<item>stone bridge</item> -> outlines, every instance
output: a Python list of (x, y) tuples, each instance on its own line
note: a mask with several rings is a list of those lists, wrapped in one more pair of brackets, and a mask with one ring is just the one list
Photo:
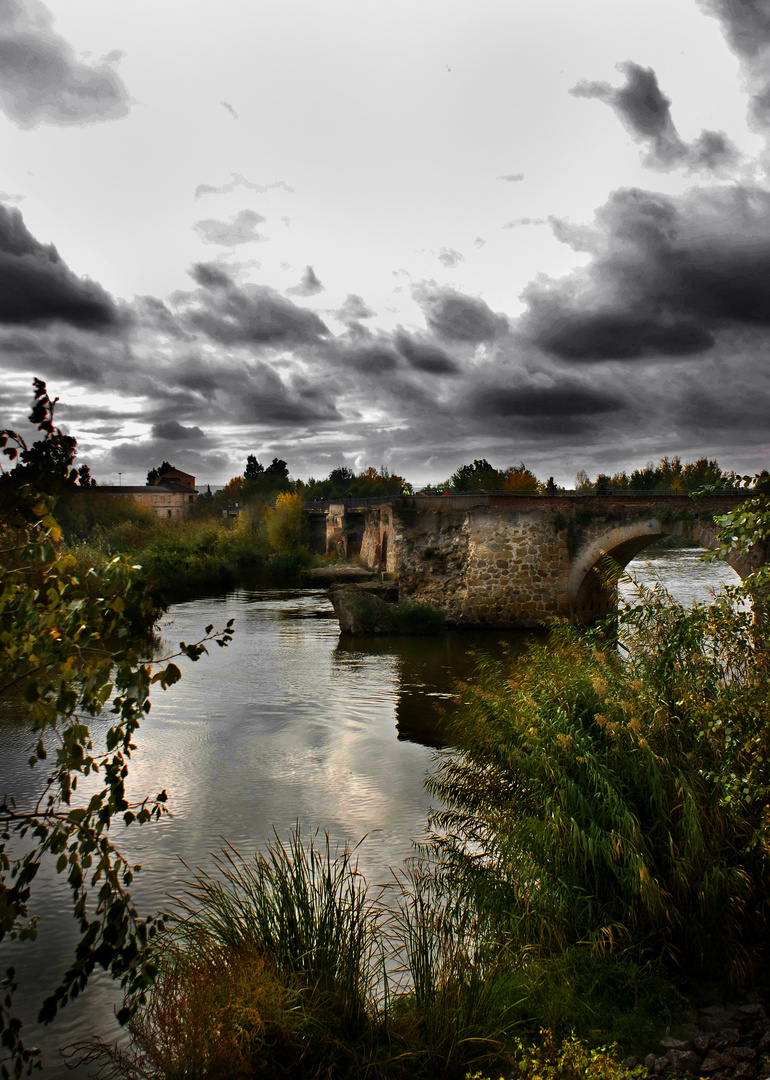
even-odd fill
[[(503, 627), (540, 627), (557, 618), (588, 624), (612, 612), (616, 602), (615, 589), (606, 587), (598, 567), (605, 554), (622, 566), (655, 540), (673, 535), (691, 540), (706, 548), (716, 548), (714, 516), (729, 511), (747, 498), (747, 492), (725, 492), (695, 501), (683, 493), (614, 492), (610, 494), (563, 493), (558, 495), (478, 494), (444, 496), (405, 496), (369, 504), (351, 499), (325, 507), (326, 548), (359, 560), (398, 585), (399, 597), (421, 600), (444, 612), (451, 625)], [(765, 545), (746, 556), (732, 555), (726, 559), (741, 577), (770, 558), (770, 549)]]

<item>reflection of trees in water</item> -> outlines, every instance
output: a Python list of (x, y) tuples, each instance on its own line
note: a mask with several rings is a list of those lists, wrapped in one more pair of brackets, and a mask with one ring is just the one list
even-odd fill
[(453, 707), (456, 681), (470, 679), (473, 675), (475, 661), (474, 654), (480, 651), (499, 659), (507, 650), (520, 651), (533, 636), (533, 631), (472, 631), (464, 630), (428, 637), (379, 637), (365, 638), (341, 637), (334, 655), (344, 659), (347, 666), (364, 666), (374, 657), (391, 656), (397, 664), (396, 726), (398, 739), (438, 748), (447, 745), (441, 731), (441, 716)]

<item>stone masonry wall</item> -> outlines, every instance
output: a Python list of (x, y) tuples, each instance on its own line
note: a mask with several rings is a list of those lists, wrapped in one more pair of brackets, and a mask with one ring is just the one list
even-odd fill
[(449, 622), (458, 625), (539, 627), (556, 617), (569, 615), (566, 587), (567, 559), (563, 537), (554, 527), (551, 516), (538, 507), (511, 509), (475, 505), (464, 512), (450, 508), (421, 513), (410, 523), (408, 513), (398, 515), (396, 534), (400, 594), (426, 602), (444, 611)]

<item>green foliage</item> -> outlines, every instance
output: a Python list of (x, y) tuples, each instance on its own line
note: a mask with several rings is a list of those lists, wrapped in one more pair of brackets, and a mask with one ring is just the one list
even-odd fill
[(749, 554), (754, 549), (763, 556), (763, 560), (744, 581), (744, 589), (748, 597), (754, 602), (757, 619), (766, 622), (768, 607), (768, 591), (770, 587), (770, 549), (770, 497), (767, 493), (770, 480), (768, 473), (764, 471), (760, 474), (739, 476), (733, 475), (715, 484), (708, 484), (695, 492), (695, 498), (712, 494), (726, 488), (746, 490), (748, 498), (731, 512), (713, 518), (718, 528), (716, 550), (713, 557), (728, 555), (732, 553)]
[(592, 950), (582, 944), (547, 955), (528, 953), (518, 977), (524, 990), (519, 1011), (525, 1029), (533, 1035), (540, 1029), (546, 1028), (561, 1040), (576, 1031), (588, 1046), (597, 1047), (610, 1042), (622, 1047), (624, 1053), (645, 1055), (658, 1043), (662, 1032), (668, 1032), (688, 1019), (688, 1003), (676, 986), (670, 972), (655, 962), (641, 963), (632, 956), (619, 950)]
[[(80, 937), (72, 964), (41, 1008), (40, 1020), (49, 1021), (60, 1007), (84, 989), (97, 963), (136, 992), (145, 991), (155, 972), (145, 949), (155, 932), (157, 919), (140, 919), (128, 891), (137, 868), (129, 865), (110, 839), (109, 826), (118, 818), (127, 825), (155, 820), (165, 811), (165, 791), (134, 804), (126, 801), (125, 784), (137, 729), (150, 706), (150, 687), (158, 683), (163, 690), (181, 677), (172, 656), (156, 662), (142, 659), (129, 644), (126, 605), (142, 588), (135, 569), (115, 557), (99, 575), (99, 599), (88, 598), (71, 572), (72, 557), (58, 555), (59, 529), (43, 502), (30, 492), (30, 513), (36, 518), (25, 530), (2, 529), (3, 560), (0, 581), (0, 694), (21, 688), (34, 733), (30, 767), (44, 762), (36, 797), (32, 802), (5, 797), (0, 805), (0, 938), (35, 939), (38, 925), (33, 903), (33, 886), (44, 859), (52, 858), (58, 872), (67, 876)], [(14, 1061), (23, 1053), (16, 1026), (7, 1006), (0, 1014), (6, 1044)], [(110, 723), (97, 750), (87, 718), (109, 713)], [(183, 643), (179, 653), (197, 659), (206, 646), (201, 642), (189, 647)], [(94, 793), (80, 797), (78, 782), (89, 778), (88, 789)], [(226, 645), (231, 633), (230, 627), (216, 639)], [(12, 854), (20, 838), (22, 854)], [(205, 641), (214, 640), (209, 627)]]
[(303, 494), (306, 500), (337, 498), (344, 498), (350, 495), (359, 498), (376, 498), (401, 494), (406, 487), (411, 487), (404, 478), (396, 474), (391, 474), (387, 468), (382, 467), (378, 470), (370, 466), (357, 475), (348, 466), (341, 466), (331, 471), (327, 479), (318, 481), (311, 478), (304, 487)]
[(462, 688), (463, 708), (449, 720), (449, 735), (461, 749), (444, 760), (428, 787), (447, 807), (432, 815), (440, 878), (465, 889), (516, 938), (549, 951), (586, 941), (594, 948), (632, 948), (637, 956), (656, 956), (687, 971), (747, 976), (760, 969), (770, 937), (770, 839), (766, 805), (770, 788), (770, 734), (766, 652), (750, 613), (734, 611), (729, 598), (710, 607), (686, 611), (659, 594), (649, 594), (619, 615), (618, 642), (564, 627), (553, 630), (548, 645), (534, 644), (514, 668), (479, 659), (476, 684)]
[[(646, 1069), (642, 1066), (630, 1071), (619, 1064), (616, 1046), (607, 1046), (591, 1049), (573, 1035), (558, 1044), (550, 1031), (542, 1031), (539, 1043), (535, 1045), (518, 1042), (513, 1053), (513, 1069), (510, 1075), (516, 1080), (628, 1080), (646, 1075)], [(476, 1073), (467, 1080), (481, 1080), (481, 1073)]]
[[(134, 827), (159, 818), (165, 811), (166, 791), (130, 804), (126, 796), (126, 782), (137, 731), (150, 706), (150, 687), (168, 688), (181, 677), (175, 657), (200, 658), (210, 640), (226, 646), (232, 634), (231, 624), (219, 635), (209, 626), (203, 639), (191, 646), (180, 642), (180, 652), (157, 661), (143, 658), (131, 644), (130, 607), (151, 610), (138, 569), (117, 556), (91, 573), (98, 582), (96, 590), (85, 590), (73, 572), (74, 557), (60, 552), (61, 531), (51, 512), (53, 499), (19, 483), (0, 524), (0, 694), (20, 697), (31, 722), (30, 768), (38, 770), (34, 794), (23, 798), (4, 793), (0, 806), (0, 939), (32, 940), (38, 936), (34, 886), (43, 862), (51, 860), (58, 873), (66, 875), (80, 936), (69, 968), (40, 1008), (40, 1022), (51, 1021), (58, 1009), (84, 990), (97, 963), (141, 999), (156, 971), (147, 949), (163, 918), (139, 918), (129, 889), (138, 867), (130, 865), (110, 838), (110, 828), (119, 821)], [(12, 1012), (16, 973), (9, 969), (0, 1006), (0, 1032), (6, 1057), (0, 1061), (0, 1076), (19, 1075), (32, 1062), (21, 1038), (21, 1024)], [(3, 448), (7, 457), (22, 442), (13, 432), (3, 432)], [(90, 719), (102, 717), (98, 737), (91, 732)], [(54, 428), (41, 426), (47, 438), (57, 437)]]
[(399, 603), (390, 603), (365, 588), (358, 589), (354, 587), (344, 590), (346, 603), (353, 615), (354, 623), (353, 633), (360, 635), (391, 634), (410, 635), (429, 635), (443, 633), (446, 625), (444, 615), (429, 605), (418, 601), (406, 600)]
[[(146, 539), (158, 520), (151, 508), (141, 506), (128, 499), (118, 499), (106, 494), (100, 494), (98, 488), (85, 490), (76, 487), (62, 491), (56, 502), (56, 517), (67, 542), (95, 540), (107, 542), (113, 554), (126, 550), (124, 536), (132, 534), (130, 529), (121, 534), (119, 527), (129, 524), (136, 526), (133, 535), (137, 538), (130, 548), (140, 545), (142, 538)], [(117, 530), (116, 543), (110, 545), (108, 541), (112, 530)]]
[(391, 623), (394, 633), (406, 635), (432, 635), (445, 632), (446, 622), (444, 614), (423, 602), (408, 600), (404, 600), (392, 606), (390, 611)]
[(475, 459), (472, 463), (461, 466), (450, 478), (449, 485), (454, 491), (461, 492), (475, 490), (502, 490), (505, 482), (505, 474), (497, 470), (485, 459)]
[(611, 475), (599, 474), (592, 483), (584, 469), (579, 470), (576, 477), (575, 489), (583, 492), (607, 490), (658, 491), (679, 490), (692, 493), (704, 485), (724, 484), (731, 481), (732, 476), (723, 473), (716, 459), (702, 458), (690, 463), (685, 463), (677, 456), (671, 459), (665, 456), (656, 465), (649, 460), (643, 468), (634, 470), (629, 477), (624, 470)]
[(269, 512), (267, 520), (267, 534), (273, 552), (280, 555), (285, 555), (304, 546), (306, 527), (302, 495), (283, 493), (277, 496), (275, 507)]

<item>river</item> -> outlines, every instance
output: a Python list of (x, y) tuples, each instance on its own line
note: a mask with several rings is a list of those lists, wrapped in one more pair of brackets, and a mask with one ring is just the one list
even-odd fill
[[(215, 647), (197, 663), (181, 660), (182, 682), (154, 695), (152, 709), (140, 731), (131, 770), (131, 791), (138, 796), (167, 789), (172, 816), (113, 837), (144, 867), (132, 890), (144, 915), (163, 907), (190, 875), (184, 864), (212, 869), (212, 856), (227, 839), (245, 856), (259, 849), (274, 830), (284, 837), (298, 820), (306, 837), (317, 828), (339, 841), (359, 842), (359, 867), (372, 884), (383, 880), (410, 855), (413, 841), (421, 836), (430, 802), (422, 784), (439, 746), (436, 710), (451, 704), (453, 680), (471, 675), (474, 648), (499, 654), (501, 640), (521, 649), (528, 635), (514, 632), (450, 632), (438, 638), (342, 639), (325, 591), (313, 589), (283, 589), (254, 582), (223, 595), (195, 599), (173, 606), (162, 621), (159, 648), (164, 655), (201, 636), (206, 625), (235, 620), (236, 635), (227, 650)], [(14, 963), (22, 985), (16, 999), (28, 1040), (44, 1047), (47, 1077), (87, 1077), (87, 1070), (66, 1071), (56, 1049), (95, 1034), (112, 1039), (121, 1034), (112, 1013), (119, 998), (108, 976), (97, 971), (84, 995), (63, 1010), (51, 1026), (41, 1030), (32, 1023), (37, 1007), (64, 970), (75, 937), (66, 882), (47, 869), (37, 884), (38, 904), (44, 911), (37, 943), (5, 943), (0, 954), (0, 971)], [(707, 602), (726, 580), (737, 584), (737, 577), (722, 563), (703, 563), (696, 548), (644, 554), (628, 567), (642, 583), (662, 582), (680, 603)], [(23, 795), (31, 786), (26, 726), (9, 710), (1, 718), (0, 788)]]

